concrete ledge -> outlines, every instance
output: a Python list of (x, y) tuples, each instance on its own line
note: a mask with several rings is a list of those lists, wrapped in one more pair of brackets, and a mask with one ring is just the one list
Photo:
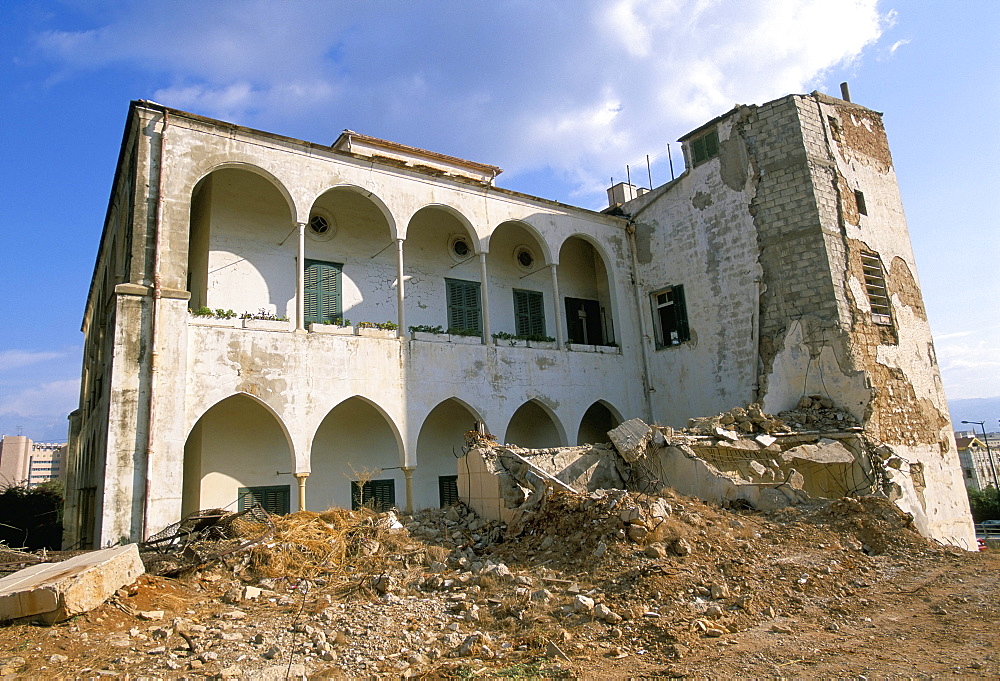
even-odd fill
[(30, 617), (50, 624), (93, 609), (100, 605), (118, 589), (132, 582), (145, 571), (136, 545), (131, 544), (79, 555), (63, 562), (37, 564), (0, 579), (0, 621), (21, 619)]

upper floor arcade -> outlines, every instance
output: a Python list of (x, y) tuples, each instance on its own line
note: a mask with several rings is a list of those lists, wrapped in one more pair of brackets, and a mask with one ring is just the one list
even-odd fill
[(287, 318), (292, 329), (305, 332), (312, 326), (390, 322), (407, 336), (411, 328), (467, 334), (493, 343), (493, 336), (550, 338), (561, 347), (568, 343), (598, 346), (619, 345), (623, 306), (628, 306), (631, 263), (623, 219), (497, 188), (492, 183), (499, 169), (346, 132), (333, 146), (326, 147), (227, 124), (144, 102), (134, 102), (131, 111), (131, 146), (138, 162), (120, 167), (118, 182), (125, 183), (130, 168), (136, 175), (138, 209), (131, 225), (132, 267), (125, 280), (138, 288), (159, 285), (166, 296), (189, 297), (189, 307)]

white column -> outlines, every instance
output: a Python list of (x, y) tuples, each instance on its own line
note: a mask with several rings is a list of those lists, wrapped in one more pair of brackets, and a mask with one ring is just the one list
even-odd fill
[(297, 267), (296, 290), (296, 332), (305, 332), (305, 304), (304, 295), (305, 273), (305, 231), (306, 223), (297, 223), (298, 231), (298, 244)]
[(399, 337), (406, 337), (408, 334), (406, 326), (405, 313), (404, 284), (404, 266), (403, 251), (404, 239), (397, 239), (397, 322), (399, 326), (398, 333)]
[(556, 332), (557, 346), (560, 350), (564, 348), (565, 334), (565, 327), (558, 283), (557, 264), (553, 263), (550, 268), (554, 301), (554, 306), (556, 325)]
[(487, 265), (486, 260), (487, 256), (487, 252), (480, 252), (481, 287), (483, 322), (483, 342), (486, 344), (492, 343), (490, 316), (489, 297), (488, 292)]

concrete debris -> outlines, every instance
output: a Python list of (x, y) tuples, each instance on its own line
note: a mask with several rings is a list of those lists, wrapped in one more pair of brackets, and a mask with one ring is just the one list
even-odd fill
[(31, 618), (48, 623), (58, 622), (78, 614), (87, 612), (100, 605), (122, 587), (130, 584), (144, 572), (136, 545), (131, 544), (78, 555), (60, 563), (44, 563), (31, 566), (0, 579), (0, 621)]
[[(467, 466), (459, 472), (459, 493), (481, 516), (517, 525), (553, 491), (588, 493), (603, 489), (622, 489), (657, 496), (667, 489), (724, 505), (741, 504), (766, 512), (823, 498), (881, 493), (892, 499), (900, 497), (900, 485), (886, 471), (904, 468), (904, 461), (883, 444), (873, 442), (855, 428), (853, 418), (824, 396), (803, 397), (797, 409), (775, 416), (764, 413), (757, 403), (712, 417), (693, 420), (685, 430), (662, 429), (633, 418), (608, 432), (612, 447), (602, 445), (526, 451), (508, 445), (474, 449), (467, 455)], [(627, 524), (625, 531), (632, 542), (648, 543), (649, 528), (640, 524)], [(796, 429), (805, 422), (811, 430)]]

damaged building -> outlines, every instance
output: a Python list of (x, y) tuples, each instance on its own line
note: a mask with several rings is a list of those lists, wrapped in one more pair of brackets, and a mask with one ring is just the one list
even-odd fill
[[(762, 509), (815, 497), (886, 493), (928, 537), (971, 548), (975, 543), (962, 477), (881, 114), (848, 101), (814, 93), (733, 109), (681, 138), (687, 170), (670, 183), (645, 191), (624, 183), (609, 189), (609, 209), (592, 211), (496, 187), (498, 168), (346, 131), (331, 145), (304, 142), (140, 101), (131, 104), (83, 323), (85, 346), (80, 407), (70, 417), (66, 545), (98, 546), (150, 536), (197, 508), (237, 508), (256, 499), (275, 512), (353, 505), (368, 500), (411, 509), (508, 496), (508, 510), (529, 502), (532, 485), (586, 487), (594, 479), (655, 492), (662, 487)], [(532, 475), (500, 489), (495, 446), (465, 440), (474, 429), (548, 457), (508, 447), (503, 461)], [(588, 446), (608, 441), (610, 431), (620, 437), (614, 449)]]

